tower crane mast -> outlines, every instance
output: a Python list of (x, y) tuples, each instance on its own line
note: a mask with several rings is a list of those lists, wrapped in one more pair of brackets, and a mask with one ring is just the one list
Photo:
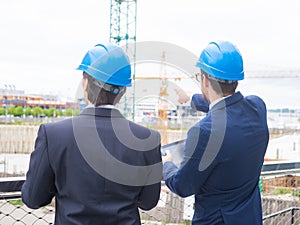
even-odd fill
[[(132, 66), (132, 80), (133, 96), (127, 96), (125, 93), (124, 100), (124, 112), (126, 115), (131, 114), (132, 120), (134, 120), (135, 108), (135, 82), (136, 60), (136, 22), (137, 6), (136, 0), (111, 0), (110, 9), (110, 42), (114, 43), (124, 48), (125, 51), (130, 58)], [(130, 98), (132, 98), (132, 110), (127, 105), (127, 103)], [(129, 43), (131, 43), (131, 48), (128, 47)]]
[(168, 94), (167, 92), (168, 80), (167, 82), (166, 63), (166, 58), (165, 51), (163, 51), (162, 54), (160, 73), (161, 84), (159, 94), (158, 110), (159, 126), (160, 131), (161, 135), (161, 142), (163, 145), (168, 143), (168, 135), (167, 131), (168, 127), (168, 113), (167, 115), (168, 104), (166, 98)]

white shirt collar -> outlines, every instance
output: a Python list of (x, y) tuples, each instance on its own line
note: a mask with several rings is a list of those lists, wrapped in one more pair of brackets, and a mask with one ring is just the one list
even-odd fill
[(222, 100), (227, 98), (233, 95), (230, 95), (217, 99), (211, 103), (210, 102), (209, 109), (210, 111), (212, 107)]
[(109, 109), (113, 109), (117, 108), (113, 105), (105, 104), (107, 105), (100, 105), (96, 107), (94, 106), (96, 105), (90, 104), (85, 107), (86, 108), (104, 108)]
[(112, 105), (106, 104), (108, 105), (102, 105), (95, 107), (98, 108), (103, 108), (109, 109), (113, 109), (117, 108), (113, 105)]

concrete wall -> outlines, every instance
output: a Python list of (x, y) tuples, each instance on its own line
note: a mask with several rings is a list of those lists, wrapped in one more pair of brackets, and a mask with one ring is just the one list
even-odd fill
[(28, 154), (32, 152), (34, 148), (34, 143), (37, 135), (37, 131), (39, 126), (33, 125), (0, 125), (0, 153), (21, 153)]
[[(39, 126), (37, 125), (0, 125), (0, 153), (22, 153), (27, 154), (31, 153), (34, 149), (34, 145), (38, 130)], [(168, 143), (169, 143), (183, 139), (187, 138), (186, 137), (187, 130), (167, 130), (167, 135)], [(160, 131), (162, 135), (164, 131)]]

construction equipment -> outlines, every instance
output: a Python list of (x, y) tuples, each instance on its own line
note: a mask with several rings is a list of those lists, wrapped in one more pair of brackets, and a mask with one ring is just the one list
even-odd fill
[[(135, 109), (135, 88), (136, 54), (136, 23), (137, 5), (136, 0), (111, 0), (110, 9), (110, 42), (114, 43), (122, 47), (125, 51), (129, 57), (131, 62), (132, 80), (132, 90), (133, 88), (132, 96), (127, 96), (128, 94), (126, 93), (123, 98), (124, 104), (124, 116), (129, 117), (134, 121)], [(132, 110), (126, 105), (130, 99), (132, 99)], [(132, 49), (131, 47), (130, 51), (128, 46), (131, 41), (132, 45)]]
[(160, 75), (161, 83), (159, 95), (158, 110), (159, 125), (158, 129), (160, 130), (161, 136), (161, 141), (162, 145), (164, 145), (168, 143), (168, 115), (167, 111), (168, 107), (168, 103), (166, 98), (168, 94), (167, 93), (167, 89), (168, 85), (166, 69), (166, 56), (164, 50), (162, 53), (161, 67), (160, 70)]

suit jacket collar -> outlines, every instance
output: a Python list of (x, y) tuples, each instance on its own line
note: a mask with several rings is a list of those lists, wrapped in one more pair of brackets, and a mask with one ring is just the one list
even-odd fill
[(212, 107), (210, 111), (212, 111), (213, 113), (213, 111), (222, 109), (230, 105), (234, 104), (239, 101), (243, 99), (245, 97), (239, 92), (234, 93), (232, 96), (231, 96), (227, 98), (223, 99), (217, 103)]
[(119, 110), (112, 108), (105, 108), (93, 107), (90, 107), (83, 109), (80, 114), (81, 115), (97, 116), (102, 117), (113, 117), (124, 118), (124, 117), (119, 111)]

